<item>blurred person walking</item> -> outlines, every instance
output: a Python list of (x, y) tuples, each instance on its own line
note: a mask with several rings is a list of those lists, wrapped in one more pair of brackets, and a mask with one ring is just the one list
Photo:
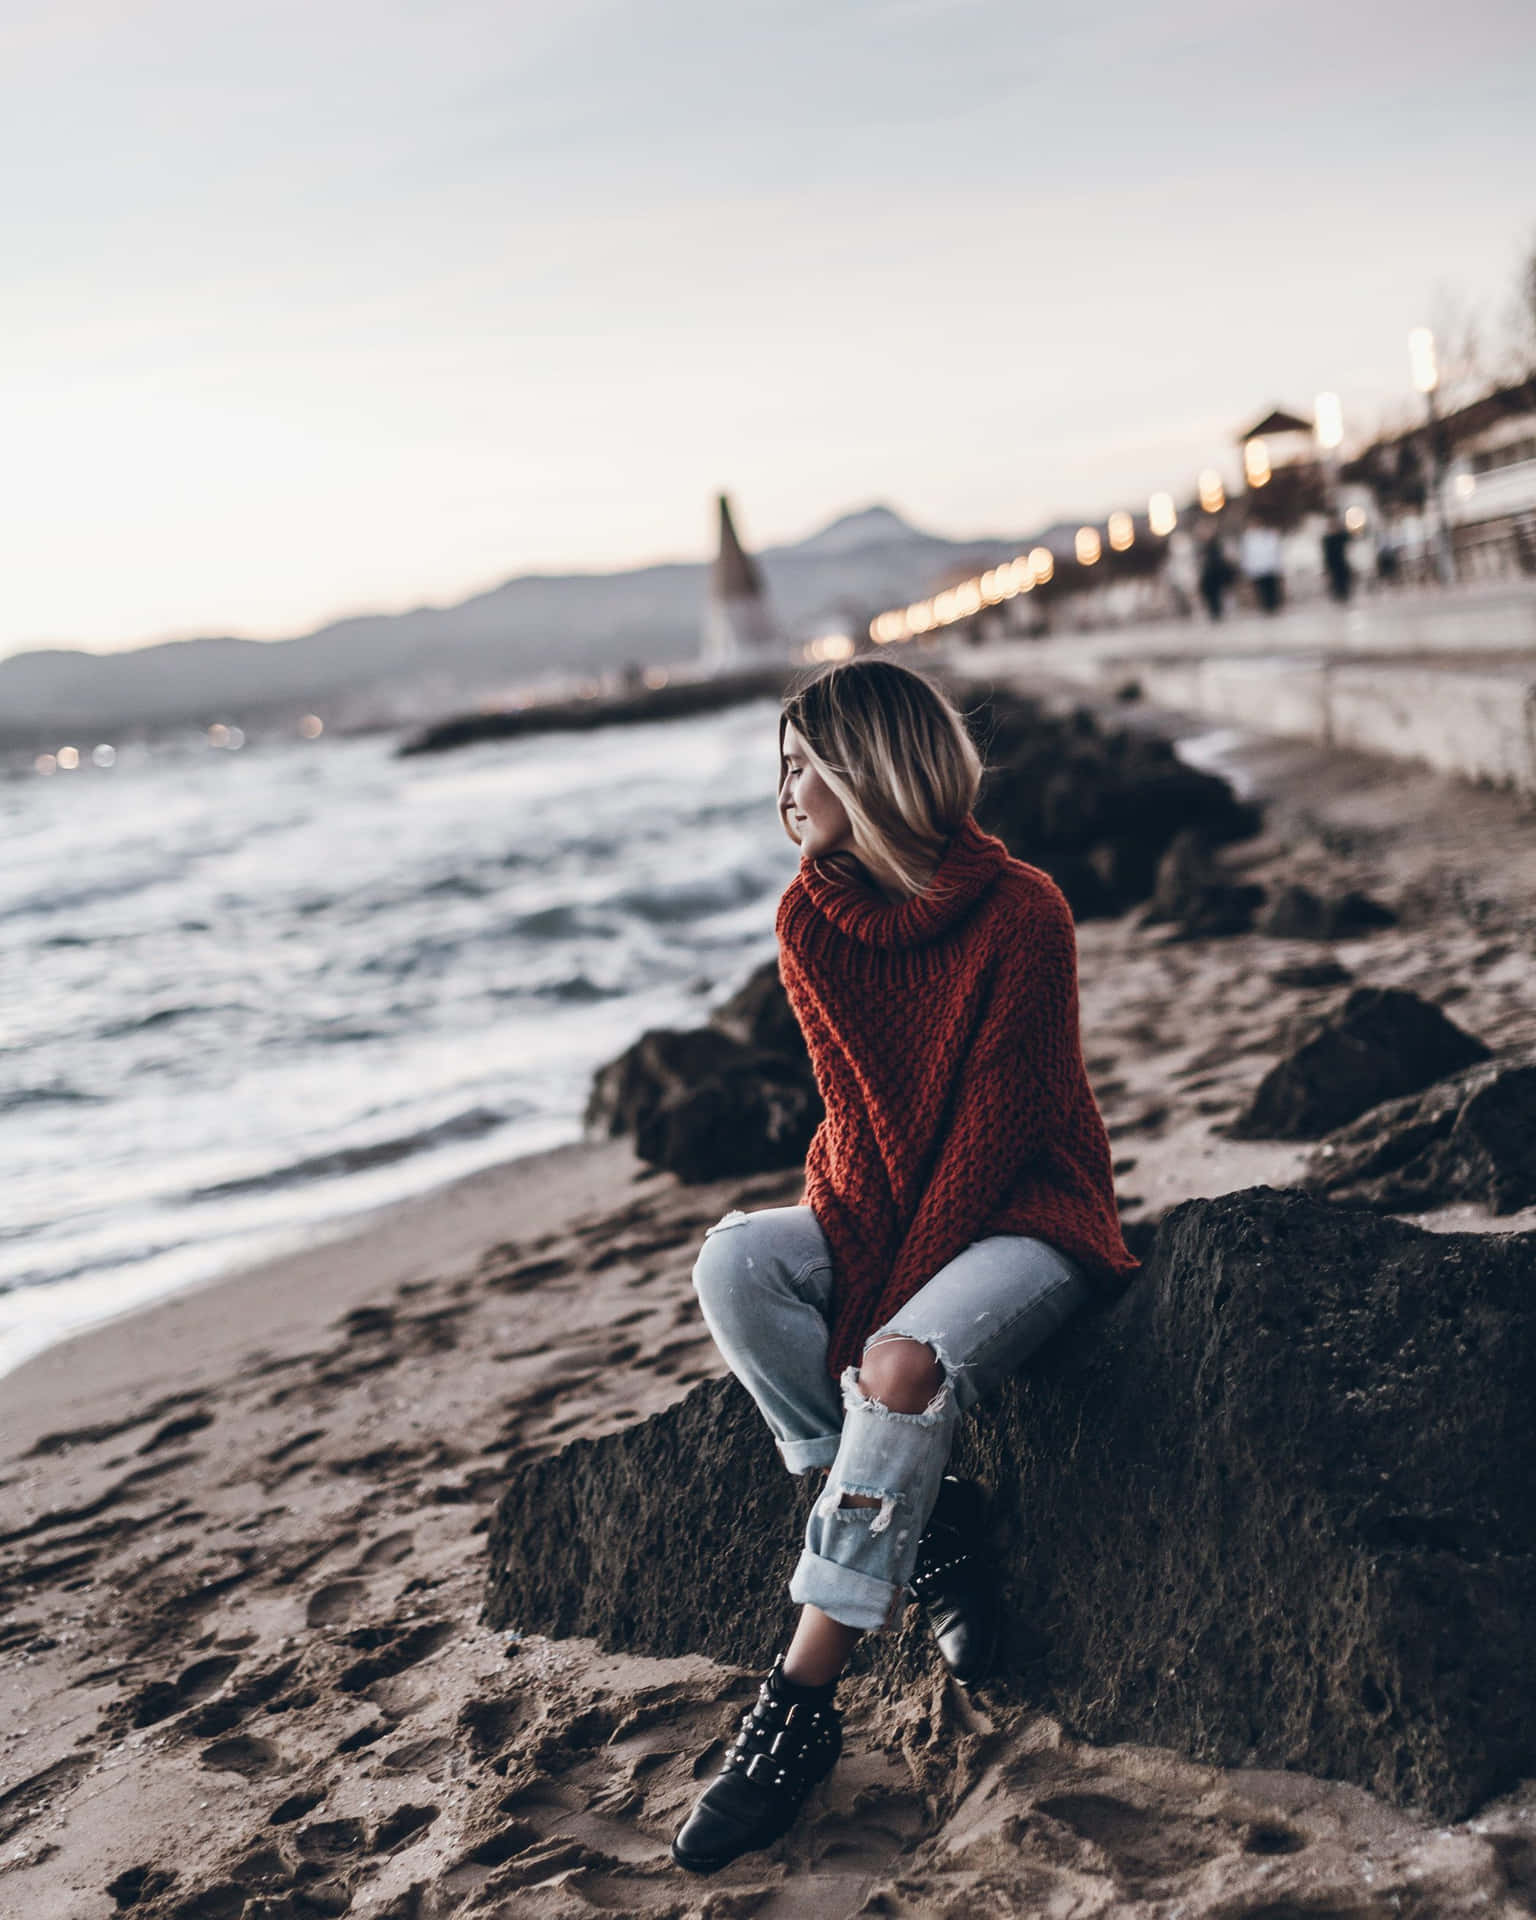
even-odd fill
[(1055, 882), (979, 828), (973, 813), (982, 766), (958, 712), (923, 676), (887, 660), (865, 658), (830, 667), (786, 700), (779, 719), (779, 814), (802, 859), (777, 913), (781, 974), (827, 1110), (806, 1157), (804, 1205), (728, 1213), (707, 1231), (692, 1274), (702, 1313), (727, 1365), (753, 1396), (792, 1475), (827, 1471), (788, 1590), (799, 1615), (720, 1769), (673, 1840), (674, 1861), (704, 1874), (780, 1838), (842, 1751), (836, 1685), (860, 1636), (892, 1627), (911, 1592), (921, 1604), (949, 1671), (964, 1686), (987, 1677), (998, 1636), (1000, 1597), (981, 1487), (945, 1474), (958, 1422), (1104, 1284), (1135, 1270), (1119, 1228), (1107, 1135), (1082, 1064), (1073, 917)]
[(1267, 614), (1278, 613), (1283, 603), (1283, 547), (1279, 530), (1251, 517), (1244, 526), (1239, 553), (1241, 570), (1252, 586), (1259, 606)]
[(1204, 542), (1198, 578), (1199, 591), (1212, 621), (1219, 621), (1223, 616), (1225, 596), (1236, 574), (1223, 544), (1219, 530), (1213, 529)]
[(1341, 514), (1335, 510), (1330, 513), (1321, 542), (1322, 557), (1331, 597), (1340, 604), (1349, 602), (1353, 590), (1354, 574), (1349, 552), (1351, 535)]

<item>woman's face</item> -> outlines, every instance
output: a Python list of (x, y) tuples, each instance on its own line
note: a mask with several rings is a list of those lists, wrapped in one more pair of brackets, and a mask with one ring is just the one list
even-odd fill
[(800, 848), (803, 858), (816, 858), (835, 851), (852, 850), (852, 830), (846, 810), (808, 760), (803, 743), (791, 724), (785, 726), (782, 739), (782, 753), (786, 768), (779, 791), (778, 806)]

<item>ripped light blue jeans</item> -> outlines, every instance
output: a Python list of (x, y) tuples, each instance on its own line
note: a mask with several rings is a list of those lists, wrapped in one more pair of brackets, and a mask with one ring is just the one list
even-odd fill
[[(845, 1368), (838, 1391), (827, 1371), (828, 1317), (834, 1280), (831, 1250), (811, 1208), (786, 1207), (728, 1213), (707, 1232), (692, 1273), (704, 1318), (727, 1366), (755, 1398), (791, 1474), (830, 1468), (826, 1491), (811, 1514), (789, 1595), (852, 1628), (874, 1631), (892, 1622), (914, 1571), (919, 1541), (935, 1504), (958, 1421), (1087, 1299), (1090, 1287), (1072, 1260), (1041, 1240), (1015, 1235), (978, 1239), (944, 1267), (864, 1345), (899, 1337), (926, 1344), (942, 1369), (943, 1383), (926, 1410), (900, 1413), (864, 1396), (856, 1367)], [(877, 1500), (879, 1505), (843, 1505), (845, 1493)]]

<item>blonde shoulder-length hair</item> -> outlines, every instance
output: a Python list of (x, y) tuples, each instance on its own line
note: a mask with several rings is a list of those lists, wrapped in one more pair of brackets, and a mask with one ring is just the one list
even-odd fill
[[(960, 715), (946, 696), (921, 674), (886, 658), (872, 657), (830, 665), (784, 698), (779, 729), (781, 794), (785, 777), (784, 732), (792, 725), (812, 766), (845, 809), (850, 823), (853, 853), (827, 855), (827, 863), (848, 868), (855, 861), (889, 892), (910, 897), (924, 889), (946, 845), (974, 807), (983, 772), (982, 761)], [(789, 839), (799, 844), (784, 808), (779, 813)]]

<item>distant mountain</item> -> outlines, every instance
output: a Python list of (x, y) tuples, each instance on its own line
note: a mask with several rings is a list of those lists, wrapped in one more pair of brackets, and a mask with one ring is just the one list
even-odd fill
[[(615, 573), (519, 576), (452, 606), (349, 618), (283, 642), (258, 642), (222, 637), (170, 642), (102, 655), (59, 649), (25, 652), (0, 661), (0, 746), (45, 746), (76, 735), (103, 737), (175, 724), (278, 719), (316, 707), (331, 722), (418, 721), (475, 696), (553, 677), (591, 674), (630, 663), (672, 665), (697, 658), (707, 564), (668, 563)], [(924, 595), (945, 579), (985, 566), (1017, 550), (1018, 540), (953, 541), (912, 527), (888, 506), (874, 505), (836, 520), (803, 540), (757, 554), (778, 617), (792, 633), (808, 634), (824, 623), (867, 620), (875, 611)]]
[(854, 552), (885, 545), (935, 538), (916, 529), (888, 506), (876, 504), (865, 509), (842, 516), (821, 530), (796, 543), (788, 550), (801, 554), (833, 555)]

